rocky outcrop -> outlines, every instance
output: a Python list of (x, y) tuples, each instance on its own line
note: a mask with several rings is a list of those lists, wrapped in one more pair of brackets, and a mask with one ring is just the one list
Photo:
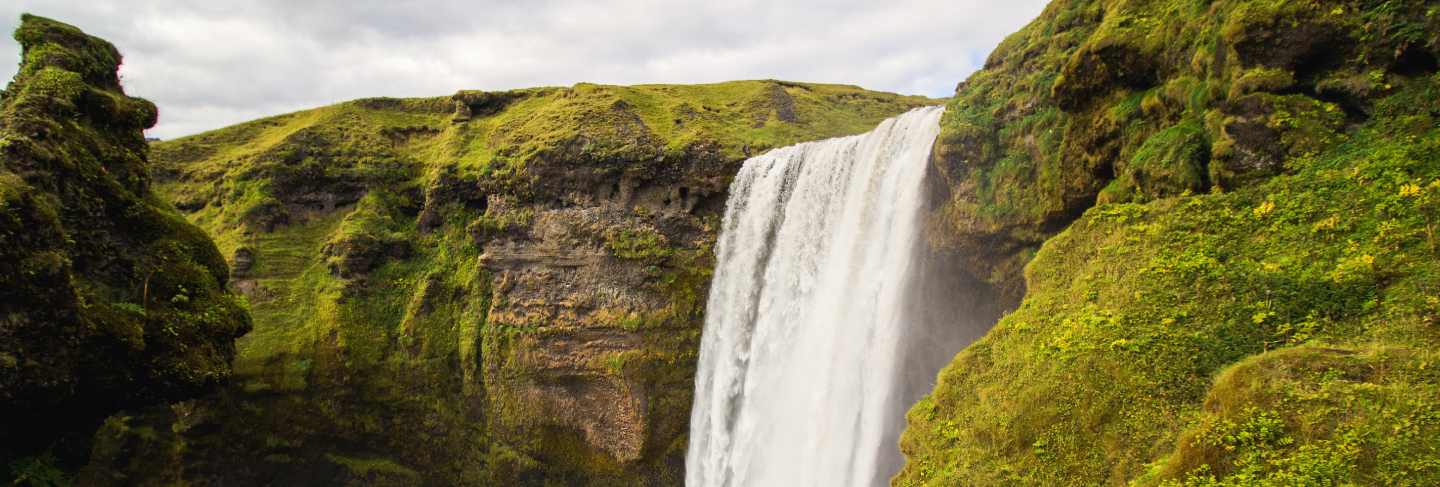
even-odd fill
[(487, 337), (483, 376), (487, 396), (499, 406), (495, 418), (497, 431), (514, 438), (540, 437), (548, 427), (578, 431), (581, 444), (623, 466), (660, 452), (673, 458), (684, 454), (670, 442), (684, 434), (688, 410), (674, 410), (674, 405), (688, 403), (698, 336), (699, 303), (693, 295), (703, 294), (704, 282), (696, 282), (713, 264), (707, 250), (715, 235), (703, 216), (689, 212), (679, 199), (637, 215), (618, 194), (611, 200), (591, 200), (591, 206), (537, 209), (531, 225), (523, 231), (484, 240), (480, 264), (491, 276), (494, 296), (487, 320), (490, 326), (531, 331), (516, 337)]
[(157, 110), (146, 100), (125, 96), (116, 73), (121, 57), (111, 44), (53, 20), (26, 15), (15, 35), (23, 50), (20, 70), (0, 99), (0, 293), (0, 415), (6, 418), (0, 430), (0, 479), (16, 476), (39, 482), (43, 473), (72, 469), (88, 455), (89, 438), (104, 417), (121, 409), (188, 399), (215, 389), (229, 378), (235, 339), (250, 329), (250, 320), (241, 305), (225, 289), (229, 270), (213, 242), (198, 228), (186, 222), (151, 191), (144, 129), (154, 124)]

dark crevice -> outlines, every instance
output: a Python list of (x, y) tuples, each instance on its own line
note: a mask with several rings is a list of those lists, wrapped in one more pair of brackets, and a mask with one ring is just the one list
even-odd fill
[(1413, 77), (1427, 75), (1440, 69), (1440, 65), (1433, 54), (1418, 46), (1409, 46), (1399, 54), (1392, 68), (1393, 72), (1402, 76)]
[(1313, 96), (1319, 100), (1335, 104), (1343, 110), (1346, 116), (1346, 124), (1353, 125), (1362, 123), (1370, 118), (1369, 108), (1365, 100), (1350, 93), (1339, 90), (1332, 90), (1318, 89)]
[[(1051, 220), (1044, 224), (1041, 229), (1045, 234), (1050, 235), (1057, 234), (1079, 219), (1087, 211), (1098, 204), (1099, 191), (1084, 198), (1082, 203), (1068, 205), (1066, 210), (1057, 218)], [(1113, 180), (1113, 177), (1106, 180), (1107, 181)]]
[(1323, 78), (1325, 74), (1343, 66), (1347, 54), (1349, 50), (1343, 46), (1344, 42), (1343, 37), (1333, 39), (1326, 39), (1316, 42), (1295, 59), (1293, 66), (1294, 77), (1298, 85), (1312, 86)]

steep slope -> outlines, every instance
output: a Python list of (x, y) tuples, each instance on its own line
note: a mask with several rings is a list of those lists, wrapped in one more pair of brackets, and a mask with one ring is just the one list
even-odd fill
[(92, 469), (94, 476), (155, 483), (173, 480), (234, 484), (497, 485), (670, 485), (680, 483), (702, 309), (713, 261), (712, 248), (728, 183), (744, 158), (773, 146), (867, 131), (881, 120), (932, 100), (871, 92), (844, 86), (748, 81), (696, 86), (580, 86), (496, 92), (460, 92), (449, 98), (360, 100), (256, 121), (156, 145), (156, 178), (163, 193), (218, 240), (235, 267), (234, 287), (249, 296), (256, 330), (240, 342), (236, 386), (214, 397), (164, 411), (115, 420), (102, 435), (108, 448)]
[(125, 96), (116, 74), (121, 57), (111, 44), (53, 20), (26, 15), (14, 35), (24, 52), (19, 72), (0, 97), (0, 318), (0, 441), (0, 474), (38, 481), (58, 473), (55, 465), (84, 459), (88, 438), (104, 417), (122, 408), (186, 399), (213, 389), (229, 377), (235, 339), (250, 329), (250, 320), (236, 298), (224, 290), (229, 270), (213, 242), (151, 191), (143, 129), (154, 124), (157, 110), (149, 101)]
[(1157, 485), (1427, 485), (1439, 482), (1440, 376), (1433, 372), (1440, 308), (1435, 287), (1440, 270), (1435, 232), (1440, 189), (1440, 8), (1424, 1), (1056, 1), (1033, 23), (1005, 41), (951, 101), (933, 163), (948, 196), (931, 217), (930, 240), (967, 260), (966, 271), (1024, 302), (941, 373), (935, 392), (912, 409), (902, 447), (909, 460), (895, 485)]

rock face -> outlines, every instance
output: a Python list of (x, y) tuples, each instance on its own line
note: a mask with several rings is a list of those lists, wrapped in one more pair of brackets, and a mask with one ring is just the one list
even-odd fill
[(250, 320), (238, 301), (224, 289), (229, 277), (224, 259), (204, 232), (184, 220), (151, 191), (144, 129), (154, 124), (157, 110), (148, 101), (124, 95), (116, 73), (121, 57), (111, 44), (53, 20), (26, 15), (14, 36), (23, 48), (23, 61), (17, 76), (0, 98), (0, 288), (0, 415), (6, 418), (0, 429), (0, 479), (15, 475), (39, 482), (46, 470), (85, 458), (89, 437), (103, 418), (119, 409), (187, 399), (211, 390), (229, 378), (235, 339), (250, 329)]
[(941, 197), (930, 221), (929, 240), (964, 263), (960, 268), (1020, 305), (943, 370), (933, 394), (912, 408), (902, 448), (909, 460), (894, 485), (1425, 485), (1440, 482), (1432, 460), (1440, 448), (1436, 410), (1440, 376), (1424, 371), (1439, 341), (1433, 283), (1440, 273), (1433, 234), (1439, 178), (1440, 9), (1426, 1), (1119, 1), (1057, 0), (1032, 24), (1002, 42), (982, 70), (960, 85), (948, 108), (932, 162)]
[(496, 92), (464, 91), (448, 98), (363, 100), (275, 117), (155, 145), (157, 187), (213, 235), (237, 268), (234, 287), (249, 296), (256, 330), (239, 343), (236, 384), (210, 397), (177, 406), (112, 418), (101, 432), (88, 478), (138, 484), (180, 481), (231, 485), (312, 484), (399, 485), (679, 485), (703, 309), (713, 257), (711, 249), (730, 178), (747, 155), (784, 144), (867, 131), (880, 121), (932, 100), (871, 92), (844, 86), (755, 81), (711, 85), (622, 87), (589, 85)]

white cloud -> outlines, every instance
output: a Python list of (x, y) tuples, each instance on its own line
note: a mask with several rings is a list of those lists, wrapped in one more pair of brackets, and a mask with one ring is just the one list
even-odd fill
[[(116, 2), (88, 0), (21, 0), (0, 6), (0, 28), (12, 32), (22, 11), (55, 18), (112, 41), (126, 55), (122, 75), (128, 93), (152, 99), (161, 109), (160, 123), (149, 133), (168, 138), (211, 129), (254, 118), (368, 96), (437, 96), (463, 89), (499, 89), (592, 82), (618, 84), (707, 82), (767, 78), (855, 84), (871, 89), (948, 97), (955, 84), (977, 68), (991, 48), (1040, 12), (1046, 0), (928, 0), (690, 1), (630, 0), (610, 1), (560, 0), (464, 2), (266, 0), (228, 4), (167, 0)], [(18, 62), (18, 47), (7, 37), (0, 49), (0, 77), (10, 79)]]

